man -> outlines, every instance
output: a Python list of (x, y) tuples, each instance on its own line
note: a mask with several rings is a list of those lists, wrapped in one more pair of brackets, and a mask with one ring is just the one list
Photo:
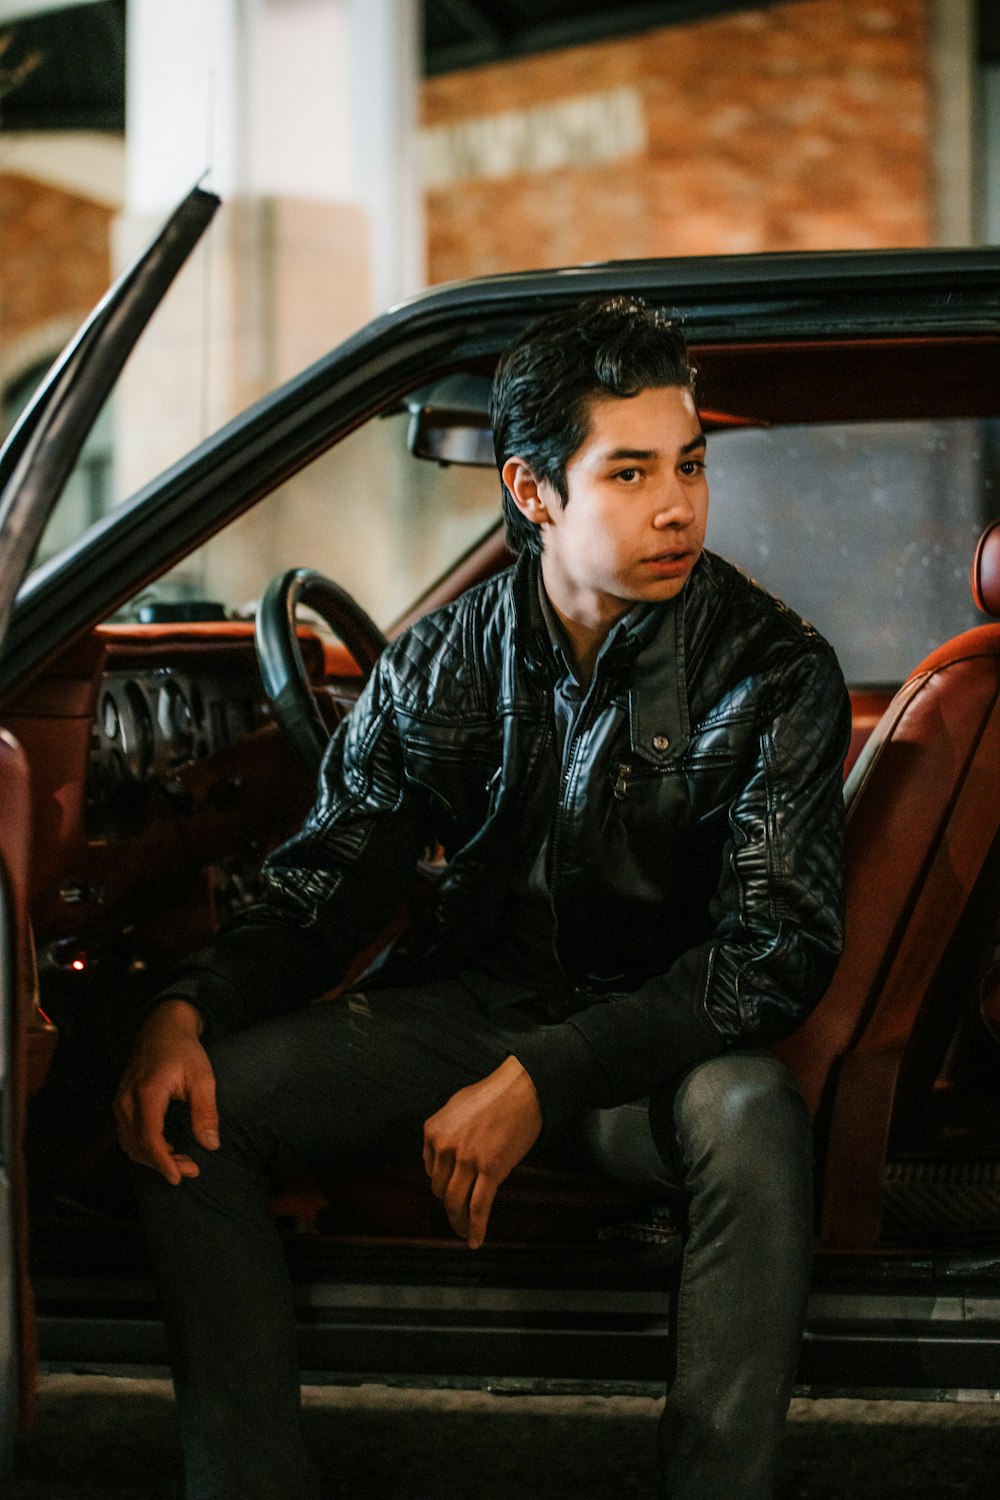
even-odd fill
[[(287, 1278), (268, 1206), (267, 1169), (282, 1151), (317, 1160), (418, 1152), (454, 1229), (472, 1248), (483, 1244), (497, 1187), (544, 1133), (576, 1136), (581, 1153), (611, 1171), (682, 1190), (689, 1205), (677, 1312), (676, 1363), (662, 1426), (663, 1493), (672, 1500), (760, 1500), (771, 1493), (775, 1452), (794, 1374), (809, 1279), (812, 1211), (808, 1120), (793, 1081), (765, 1045), (798, 1025), (825, 989), (841, 946), (842, 767), (850, 710), (832, 650), (788, 609), (703, 547), (707, 513), (705, 449), (683, 340), (659, 313), (615, 298), (552, 316), (526, 332), (502, 359), (494, 385), (494, 436), (515, 567), (420, 622), (389, 648), (324, 758), (317, 801), (303, 830), (266, 863), (267, 901), (180, 970), (141, 1032), (116, 1105), (124, 1149), (148, 1170), (137, 1174), (170, 1338), (192, 1500), (312, 1495), (297, 1425), (298, 1394)], [(448, 855), (431, 920), (372, 977), (337, 1001), (313, 1006), (398, 906), (421, 850), (438, 843)]]

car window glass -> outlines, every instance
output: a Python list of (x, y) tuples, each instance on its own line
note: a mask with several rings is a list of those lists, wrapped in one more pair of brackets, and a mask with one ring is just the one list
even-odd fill
[[(1000, 425), (967, 419), (829, 424), (721, 431), (711, 436), (709, 546), (731, 559), (814, 623), (833, 643), (851, 682), (897, 682), (939, 642), (977, 623), (968, 583), (970, 558), (982, 526), (995, 511)], [(399, 414), (368, 423), (162, 578), (153, 592), (158, 599), (213, 599), (240, 613), (250, 613), (270, 574), (294, 566), (311, 565), (337, 579), (385, 626), (499, 517), (499, 481), (491, 471), (417, 461), (406, 450), (407, 416)]]
[[(81, 535), (113, 506), (113, 436), (110, 401), (103, 408), (89, 433), (72, 472), (50, 517), (34, 555), (33, 567), (46, 561)], [(5, 393), (3, 404), (3, 436), (10, 432), (48, 369), (48, 362), (44, 362), (27, 373)]]
[[(241, 411), (334, 345), (354, 327), (339, 327), (327, 309), (320, 311), (291, 350), (269, 343), (256, 323), (236, 317), (233, 254), (247, 230), (235, 205), (223, 206), (170, 286), (124, 366), (70, 478), (55, 505), (31, 566), (36, 568), (78, 540), (92, 524), (141, 489)], [(161, 225), (157, 216), (121, 223), (116, 239), (116, 259), (121, 267), (142, 250)], [(25, 373), (14, 392), (5, 392), (0, 440), (6, 439), (21, 409), (46, 371), (47, 361)]]
[(815, 625), (833, 643), (849, 682), (899, 682), (939, 643), (981, 621), (970, 596), (969, 568), (976, 541), (987, 520), (1000, 511), (997, 483), (1000, 423), (965, 420), (924, 420), (731, 430), (712, 434), (709, 445), (710, 510), (707, 545), (739, 565)]
[(323, 572), (347, 589), (383, 627), (400, 614), (500, 517), (500, 481), (495, 471), (454, 465), (446, 467), (410, 456), (406, 444), (409, 415), (396, 413), (366, 424), (295, 476), (160, 579), (151, 593), (158, 600), (211, 599), (238, 613), (251, 613), (270, 576), (291, 567), (308, 566)]

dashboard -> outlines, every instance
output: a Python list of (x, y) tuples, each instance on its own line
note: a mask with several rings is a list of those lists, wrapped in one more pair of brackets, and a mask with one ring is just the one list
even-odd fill
[(123, 837), (141, 827), (156, 792), (178, 802), (187, 796), (181, 774), (185, 768), (228, 749), (265, 724), (270, 717), (250, 660), (227, 662), (225, 669), (207, 663), (187, 670), (166, 665), (145, 670), (111, 669), (103, 674), (91, 739), (85, 805), (85, 831), (89, 838)]
[[(150, 965), (204, 941), (222, 918), (250, 892), (264, 854), (298, 827), (314, 795), (314, 777), (300, 770), (266, 700), (257, 664), (251, 623), (226, 621), (208, 624), (106, 624), (74, 643), (4, 706), (1, 724), (20, 742), (32, 767), (30, 909), (41, 958), (54, 943), (60, 951), (129, 954), (141, 933)], [(324, 651), (317, 638), (303, 641), (307, 667), (324, 692)]]

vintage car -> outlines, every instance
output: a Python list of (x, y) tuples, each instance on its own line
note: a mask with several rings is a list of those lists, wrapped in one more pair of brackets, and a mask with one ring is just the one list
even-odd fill
[[(816, 1274), (798, 1380), (806, 1392), (889, 1390), (927, 1394), (1000, 1388), (1000, 623), (1000, 443), (1000, 251), (899, 252), (636, 262), (506, 276), (434, 289), (393, 309), (89, 522), (77, 462), (132, 345), (217, 206), (199, 189), (106, 299), (26, 411), (0, 459), (3, 550), (0, 571), (0, 939), (2, 943), (2, 1312), (5, 1410), (28, 1407), (34, 1366), (127, 1372), (164, 1365), (164, 1343), (108, 1105), (133, 1025), (170, 964), (253, 898), (261, 859), (305, 813), (327, 728), (348, 709), (383, 640), (415, 617), (507, 565), (485, 400), (492, 366), (507, 340), (536, 314), (596, 293), (639, 293), (682, 320), (697, 362), (713, 492), (709, 542), (815, 622), (837, 647), (853, 692), (846, 950), (832, 987), (806, 1026), (782, 1046), (815, 1115), (818, 1165)], [(639, 1389), (664, 1371), (679, 1232), (665, 1207), (618, 1185), (524, 1165), (503, 1189), (486, 1247), (473, 1254), (453, 1238), (417, 1163), (412, 1171), (318, 1177), (296, 1169), (274, 1184), (300, 1306), (302, 1366), (315, 1378)], [(402, 922), (417, 919), (442, 851), (431, 851)]]

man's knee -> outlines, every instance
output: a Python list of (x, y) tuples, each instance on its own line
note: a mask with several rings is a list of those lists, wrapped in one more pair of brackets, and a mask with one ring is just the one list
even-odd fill
[(797, 1083), (783, 1063), (769, 1053), (728, 1053), (698, 1065), (684, 1078), (671, 1099), (672, 1123), (689, 1187), (716, 1180), (759, 1201), (772, 1197), (775, 1202), (803, 1206), (811, 1191), (812, 1142), (810, 1122)]

